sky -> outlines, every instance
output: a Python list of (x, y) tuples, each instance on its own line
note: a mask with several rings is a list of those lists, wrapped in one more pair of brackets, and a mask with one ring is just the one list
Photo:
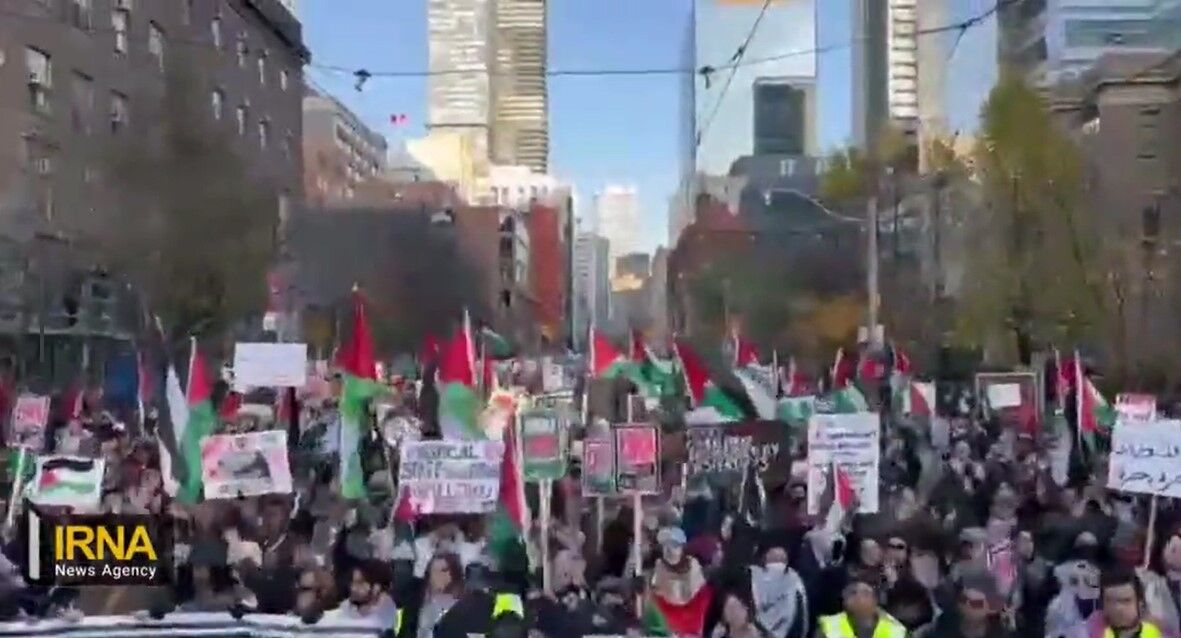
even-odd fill
[[(678, 181), (680, 76), (671, 75), (550, 77), (550, 173), (574, 184), (579, 215), (591, 210), (594, 193), (607, 184), (628, 184), (638, 188), (641, 206), (640, 247), (650, 250), (668, 241), (667, 207)], [(300, 0), (298, 11), (313, 58), (306, 75), (308, 82), (336, 95), (394, 145), (425, 134), (426, 77), (372, 78), (359, 93), (350, 74), (332, 71), (323, 67), (384, 71), (423, 71), (427, 70), (426, 0)], [(691, 0), (549, 0), (549, 69), (679, 68)], [(847, 50), (819, 56), (820, 139), (822, 147), (831, 147), (847, 138), (848, 98)], [(847, 41), (848, 0), (817, 0), (821, 8), (817, 36), (819, 46)], [(392, 114), (406, 114), (408, 123), (395, 127), (389, 122)]]

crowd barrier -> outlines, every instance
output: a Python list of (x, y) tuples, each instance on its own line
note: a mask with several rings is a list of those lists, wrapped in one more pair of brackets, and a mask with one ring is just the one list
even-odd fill
[(287, 616), (251, 614), (237, 620), (228, 613), (172, 613), (159, 620), (145, 619), (129, 616), (101, 616), (85, 617), (75, 622), (59, 620), (16, 621), (0, 623), (0, 637), (126, 638), (148, 636), (221, 638), (292, 638), (308, 636), (329, 636), (343, 638), (376, 638), (383, 630), (358, 621), (324, 621), (311, 625), (304, 624), (298, 617)]

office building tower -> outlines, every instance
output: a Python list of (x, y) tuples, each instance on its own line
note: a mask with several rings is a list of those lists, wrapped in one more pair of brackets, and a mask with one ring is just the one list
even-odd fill
[(490, 149), (492, 161), (497, 164), (527, 166), (540, 175), (548, 171), (548, 121), (546, 0), (495, 0), (494, 60), (495, 73), (492, 77), (491, 92), (492, 100)]
[(886, 0), (852, 0), (852, 47), (851, 58), (853, 142), (861, 148), (869, 147), (887, 121), (889, 99), (887, 89), (889, 62), (886, 53), (888, 44), (887, 29), (889, 6)]
[(609, 242), (609, 256), (610, 274), (614, 276), (614, 268), (617, 257), (636, 251), (636, 238), (640, 230), (640, 215), (638, 193), (633, 186), (610, 185), (595, 195), (594, 206), (598, 224), (597, 233)]
[(576, 238), (573, 251), (573, 298), (574, 333), (580, 342), (584, 338), (591, 323), (605, 327), (609, 319), (610, 295), (609, 241), (603, 237), (591, 232), (584, 232)]
[(428, 0), (428, 42), (430, 75), (428, 79), (428, 129), (432, 132), (458, 133), (469, 140), (472, 154), (487, 158), (491, 102), (490, 73), (492, 69), (489, 45), (492, 32), (495, 0)]
[(917, 0), (888, 0), (887, 24), (887, 90), (888, 112), (890, 121), (902, 131), (912, 134), (917, 131), (919, 117), (918, 104), (918, 69)]

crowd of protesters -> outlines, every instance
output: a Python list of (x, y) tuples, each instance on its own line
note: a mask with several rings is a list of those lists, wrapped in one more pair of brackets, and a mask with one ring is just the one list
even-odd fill
[[(1044, 432), (1020, 432), (966, 413), (933, 418), (947, 435), (933, 438), (930, 423), (887, 417), (883, 437), (879, 513), (831, 517), (831, 506), (809, 515), (807, 487), (801, 476), (767, 487), (756, 507), (738, 504), (733, 490), (694, 478), (677, 482), (679, 464), (666, 462), (667, 493), (634, 512), (628, 499), (605, 499), (599, 520), (593, 499), (582, 497), (577, 465), (544, 496), (531, 486), (530, 501), (550, 497), (549, 556), (540, 556), (539, 520), (530, 531), (528, 551), (511, 563), (490, 553), (481, 516), (424, 516), (410, 524), (396, 519), (389, 443), (379, 422), (363, 445), (369, 497), (361, 502), (341, 500), (334, 472), (335, 398), (303, 405), (291, 454), (295, 494), (178, 504), (165, 494), (152, 418), (134, 427), (104, 411), (100, 393), (89, 394), (81, 417), (51, 423), (48, 451), (106, 459), (102, 511), (151, 514), (175, 521), (172, 585), (68, 589), (30, 586), (21, 579), (22, 539), (15, 528), (6, 528), (0, 571), (0, 615), (11, 620), (121, 614), (147, 616), (206, 611), (297, 616), (305, 622), (362, 621), (392, 634), (414, 638), (476, 634), (553, 636), (670, 634), (741, 638), (873, 638), (903, 636), (939, 638), (1153, 638), (1179, 635), (1181, 614), (1181, 507), (1161, 498), (1149, 531), (1149, 500), (1109, 490), (1103, 453), (1076, 445), (1065, 477), (1051, 468)], [(429, 392), (407, 387), (392, 392), (393, 419), (431, 413)], [(634, 529), (641, 530), (639, 577), (632, 550)], [(797, 444), (794, 462), (803, 465), (807, 449)], [(540, 576), (539, 561), (546, 561), (548, 584)]]

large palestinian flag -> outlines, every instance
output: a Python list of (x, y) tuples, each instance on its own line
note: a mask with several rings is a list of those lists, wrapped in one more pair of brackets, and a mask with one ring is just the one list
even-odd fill
[(340, 408), (338, 479), (342, 496), (346, 499), (360, 499), (366, 496), (365, 484), (360, 452), (360, 446), (368, 427), (368, 403), (382, 389), (377, 381), (377, 368), (371, 333), (366, 314), (364, 300), (359, 290), (354, 289), (352, 329), (348, 339), (338, 353), (337, 363), (342, 369), (343, 378)]

